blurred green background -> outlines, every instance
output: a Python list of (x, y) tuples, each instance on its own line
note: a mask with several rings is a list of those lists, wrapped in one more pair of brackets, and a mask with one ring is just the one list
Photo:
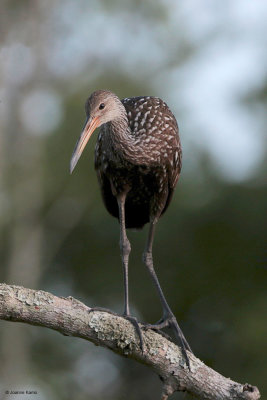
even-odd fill
[[(46, 290), (60, 296), (74, 296), (87, 304), (108, 307), (118, 312), (123, 311), (123, 283), (119, 247), (118, 221), (108, 215), (102, 203), (93, 164), (95, 134), (87, 147), (73, 175), (69, 176), (69, 160), (84, 121), (84, 102), (92, 91), (102, 88), (110, 89), (121, 97), (154, 95), (164, 98), (177, 117), (184, 151), (182, 174), (171, 206), (158, 225), (154, 248), (155, 266), (168, 300), (195, 354), (211, 367), (235, 380), (258, 385), (263, 397), (266, 392), (267, 325), (266, 320), (266, 230), (266, 170), (267, 160), (266, 126), (267, 78), (266, 31), (267, 7), (262, 0), (211, 1), (137, 0), (124, 1), (2, 0), (0, 7), (0, 166), (1, 282)], [(152, 372), (143, 366), (79, 339), (66, 337), (47, 329), (0, 321), (0, 399), (12, 399), (4, 395), (5, 390), (37, 390), (34, 400), (158, 399), (162, 384)], [(142, 321), (154, 322), (161, 317), (160, 305), (141, 259), (148, 227), (140, 232), (128, 232), (133, 247), (130, 262), (130, 298), (133, 313)], [(176, 393), (172, 399), (190, 399), (188, 395)], [(26, 399), (17, 395), (15, 400)]]

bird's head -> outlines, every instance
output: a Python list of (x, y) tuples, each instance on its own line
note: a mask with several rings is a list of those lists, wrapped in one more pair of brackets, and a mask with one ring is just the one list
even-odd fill
[(85, 104), (86, 119), (84, 127), (77, 142), (73, 152), (70, 164), (70, 172), (72, 173), (88, 141), (95, 129), (105, 123), (115, 120), (119, 118), (126, 113), (123, 105), (118, 97), (113, 93), (109, 91), (105, 90), (99, 90), (94, 92), (93, 92), (87, 100)]

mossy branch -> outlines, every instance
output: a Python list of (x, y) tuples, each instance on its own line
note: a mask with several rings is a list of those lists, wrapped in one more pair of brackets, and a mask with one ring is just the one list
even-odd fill
[(0, 283), (0, 319), (45, 327), (55, 330), (67, 336), (79, 337), (105, 347), (123, 356), (135, 359), (153, 369), (159, 376), (163, 383), (163, 391), (160, 400), (165, 400), (176, 391), (186, 391), (199, 399), (226, 400), (256, 400), (260, 398), (259, 390), (254, 386), (247, 384), (243, 385), (224, 377), (204, 364), (192, 354), (188, 353), (190, 361), (191, 371), (187, 368), (184, 358), (179, 347), (161, 335), (151, 330), (143, 331), (145, 349), (143, 354), (140, 349), (139, 339), (132, 324), (121, 316), (99, 311), (91, 311), (86, 305), (71, 297), (64, 298), (55, 296), (50, 293), (38, 290), (33, 290), (17, 286), (12, 286)]

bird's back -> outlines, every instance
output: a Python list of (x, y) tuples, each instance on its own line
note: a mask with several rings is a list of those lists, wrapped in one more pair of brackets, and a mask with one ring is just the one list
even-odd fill
[[(103, 199), (107, 209), (112, 215), (118, 218), (118, 210), (117, 201), (113, 191), (128, 190), (125, 207), (126, 227), (131, 228), (140, 228), (154, 217), (160, 217), (169, 204), (181, 170), (181, 148), (176, 119), (166, 104), (160, 98), (144, 96), (142, 97), (126, 98), (122, 100), (128, 118), (129, 130), (128, 134), (131, 138), (131, 144), (121, 143), (121, 149), (113, 146), (109, 136), (116, 135), (116, 126), (112, 128), (107, 123), (101, 128), (96, 146), (95, 157), (95, 164), (102, 192)], [(110, 132), (111, 128), (114, 132)]]

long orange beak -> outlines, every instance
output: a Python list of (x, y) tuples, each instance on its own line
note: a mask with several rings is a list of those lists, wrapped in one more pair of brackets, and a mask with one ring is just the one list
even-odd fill
[(93, 118), (90, 117), (86, 120), (84, 128), (76, 144), (71, 158), (70, 165), (70, 173), (72, 173), (84, 149), (87, 143), (95, 129), (100, 125), (99, 117), (95, 117)]

